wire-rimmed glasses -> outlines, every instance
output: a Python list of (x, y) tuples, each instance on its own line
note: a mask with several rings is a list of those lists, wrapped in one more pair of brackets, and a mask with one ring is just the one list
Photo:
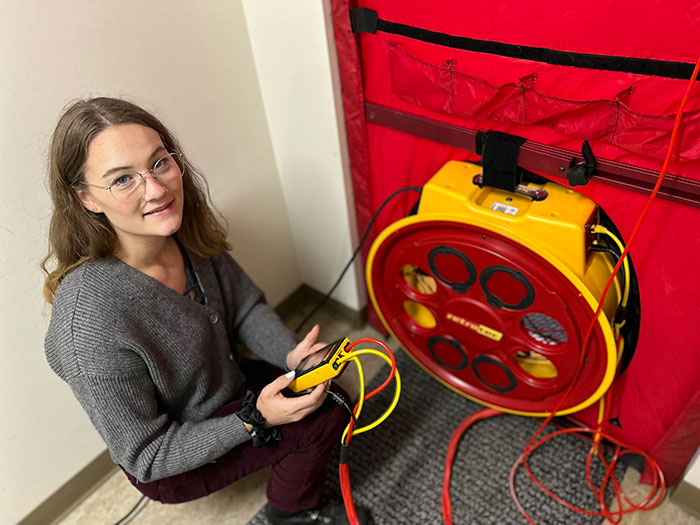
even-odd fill
[(139, 197), (140, 198), (143, 193), (145, 185), (145, 176), (150, 173), (153, 178), (162, 184), (167, 185), (177, 181), (183, 177), (182, 153), (168, 153), (155, 161), (152, 168), (142, 173), (127, 170), (117, 172), (113, 177), (109, 185), (103, 186), (80, 181), (74, 184), (95, 187), (110, 191), (114, 198), (120, 201), (123, 201)]

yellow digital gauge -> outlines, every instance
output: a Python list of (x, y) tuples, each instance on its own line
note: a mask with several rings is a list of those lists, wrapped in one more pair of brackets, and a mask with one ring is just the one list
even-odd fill
[(350, 343), (349, 338), (342, 338), (324, 347), (317, 352), (304, 358), (295, 371), (295, 377), (290, 384), (288, 388), (296, 395), (304, 394), (308, 390), (323, 382), (336, 377), (340, 375), (348, 364), (348, 360), (338, 364), (339, 359), (346, 354), (345, 349)]

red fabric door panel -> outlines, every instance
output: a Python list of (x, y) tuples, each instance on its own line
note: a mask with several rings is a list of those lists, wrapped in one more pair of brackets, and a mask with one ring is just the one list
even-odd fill
[[(578, 153), (584, 138), (590, 142), (597, 157), (658, 170), (666, 152), (674, 116), (688, 81), (682, 80), (560, 66), (448, 48), (397, 35), (373, 34), (352, 35), (347, 13), (350, 7), (374, 8), (382, 19), (458, 36), (580, 53), (633, 57), (694, 63), (700, 44), (700, 15), (686, 5), (629, 1), (558, 4), (554, 11), (550, 2), (474, 2), (402, 0), (363, 1), (333, 0), (334, 31), (338, 53), (359, 231), (363, 232), (372, 214), (390, 193), (404, 186), (424, 184), (448, 159), (475, 160), (474, 154), (363, 121), (362, 106), (366, 101), (473, 130), (497, 130)], [(624, 440), (651, 453), (661, 464), (669, 483), (675, 481), (700, 443), (700, 323), (696, 322), (700, 281), (695, 262), (700, 259), (699, 209), (658, 199), (654, 204), (631, 251), (640, 284), (642, 318), (639, 342), (631, 365), (614, 384), (613, 416), (622, 424), (609, 430)], [(700, 86), (691, 93), (670, 173), (700, 181)], [(647, 196), (594, 181), (580, 190), (600, 204), (628, 239)], [(374, 237), (385, 227), (407, 214), (417, 198), (406, 192), (382, 212), (363, 252), (365, 256)], [(596, 419), (593, 407), (575, 416), (591, 426)]]

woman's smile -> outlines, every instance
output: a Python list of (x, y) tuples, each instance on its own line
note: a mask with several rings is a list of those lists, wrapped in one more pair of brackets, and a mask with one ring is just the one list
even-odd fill
[(161, 216), (173, 211), (173, 207), (174, 199), (162, 206), (152, 209), (144, 214), (144, 216), (155, 216), (153, 217)]
[[(131, 246), (142, 246), (142, 242), (149, 238), (155, 241), (171, 236), (179, 230), (182, 222), (184, 199), (182, 175), (174, 160), (168, 157), (164, 160), (172, 162), (168, 169), (177, 170), (175, 179), (172, 172), (164, 172), (157, 176), (153, 171), (154, 163), (163, 161), (167, 153), (160, 136), (155, 130), (138, 124), (124, 124), (110, 127), (99, 133), (91, 143), (85, 165), (85, 181), (91, 185), (77, 191), (85, 207), (95, 213), (104, 213), (116, 232), (122, 250), (129, 251)], [(98, 187), (107, 183), (120, 184), (128, 177), (137, 177), (138, 186), (125, 197)]]

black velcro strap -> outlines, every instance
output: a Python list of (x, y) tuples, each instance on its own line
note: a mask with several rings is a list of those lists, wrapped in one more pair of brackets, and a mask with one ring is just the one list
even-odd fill
[(378, 16), (376, 11), (368, 8), (354, 8), (350, 10), (350, 18), (352, 31), (353, 33), (364, 32), (368, 32), (374, 34), (376, 33), (377, 29)]
[(477, 153), (482, 155), (483, 175), (483, 185), (502, 189), (514, 192), (522, 180), (523, 170), (517, 165), (520, 148), (526, 141), (524, 138), (496, 131), (489, 131), (478, 134)]
[[(377, 31), (404, 36), (433, 44), (459, 49), (557, 65), (588, 69), (604, 70), (679, 79), (690, 79), (695, 65), (691, 63), (609, 55), (600, 55), (570, 52), (544, 48), (503, 43), (457, 36), (379, 19), (376, 11), (365, 8), (353, 8), (350, 13), (353, 32), (369, 32), (373, 34)], [(362, 11), (367, 13), (352, 14), (356, 11)]]

